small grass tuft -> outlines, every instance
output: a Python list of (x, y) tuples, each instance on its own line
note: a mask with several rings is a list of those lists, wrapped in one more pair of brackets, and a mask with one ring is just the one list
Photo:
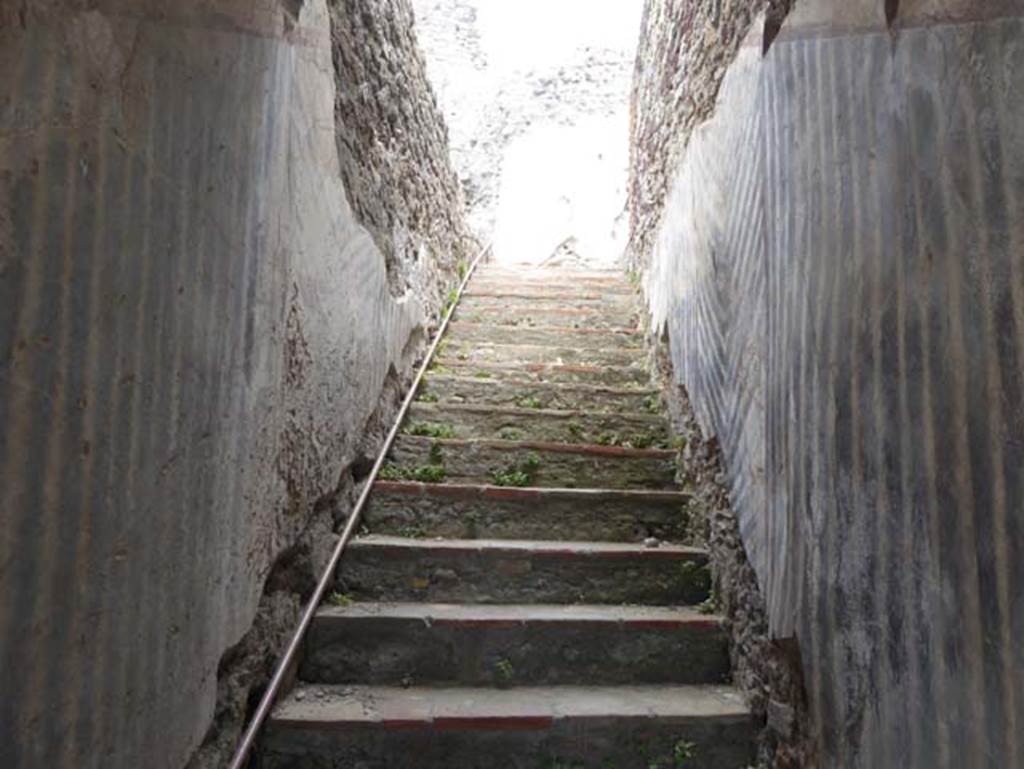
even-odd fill
[(514, 669), (513, 665), (509, 659), (505, 658), (496, 661), (495, 668), (502, 682), (509, 683), (512, 681), (514, 674)]
[(690, 761), (695, 758), (697, 753), (696, 744), (690, 741), (684, 739), (680, 739), (674, 744), (672, 753), (673, 763), (673, 769), (686, 769)]
[(525, 472), (514, 467), (502, 470), (495, 470), (491, 472), (491, 479), (494, 485), (505, 487), (526, 487), (530, 484), (530, 476)]
[(452, 439), (456, 437), (455, 427), (450, 424), (430, 422), (420, 422), (409, 425), (406, 429), (406, 433), (414, 436), (429, 437), (437, 439)]
[(351, 605), (354, 603), (354, 599), (348, 594), (343, 592), (332, 592), (326, 599), (327, 603), (333, 606), (340, 607), (346, 607)]
[(541, 400), (533, 396), (527, 396), (519, 399), (516, 403), (519, 408), (536, 410), (545, 408)]
[(535, 452), (530, 452), (521, 460), (504, 469), (495, 470), (491, 472), (491, 478), (494, 485), (509, 487), (527, 487), (533, 483), (537, 471), (541, 466), (542, 462), (539, 454)]
[(436, 403), (439, 401), (439, 397), (437, 393), (432, 392), (428, 391), (424, 391), (419, 394), (417, 400), (422, 403)]
[(526, 435), (522, 429), (510, 426), (506, 426), (499, 429), (496, 434), (500, 440), (513, 441), (521, 441), (525, 439)]
[(425, 483), (440, 483), (446, 478), (445, 468), (438, 464), (424, 465), (409, 467), (388, 464), (381, 468), (379, 479), (390, 481), (413, 481)]

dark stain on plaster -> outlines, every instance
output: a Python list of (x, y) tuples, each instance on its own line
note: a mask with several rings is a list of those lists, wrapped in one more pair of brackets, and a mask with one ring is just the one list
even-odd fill
[(891, 29), (894, 25), (897, 19), (899, 11), (899, 0), (884, 0), (884, 8), (887, 27)]
[(305, 0), (281, 0), (282, 4), (282, 13), (284, 24), (284, 28), (286, 33), (290, 32), (298, 24), (302, 10), (305, 5)]
[(792, 7), (793, 0), (772, 0), (766, 10), (763, 30), (762, 49), (762, 55), (766, 55), (781, 30), (782, 26)]

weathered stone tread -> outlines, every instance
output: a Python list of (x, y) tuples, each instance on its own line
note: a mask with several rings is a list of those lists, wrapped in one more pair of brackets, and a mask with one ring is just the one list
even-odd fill
[(651, 379), (648, 371), (640, 365), (626, 366), (545, 363), (541, 362), (498, 363), (485, 361), (471, 362), (449, 357), (439, 357), (433, 370), (440, 374), (446, 371), (458, 372), (487, 381), (491, 378), (495, 381), (528, 377), (533, 380), (560, 383), (600, 384), (614, 386), (649, 388)]
[(528, 486), (568, 488), (588, 487), (665, 489), (675, 487), (675, 452), (663, 449), (636, 449), (623, 447), (544, 441), (512, 441), (485, 439), (444, 439), (407, 435), (401, 435), (390, 451), (391, 460), (399, 467), (410, 468), (439, 463), (445, 468), (447, 482), (478, 484), (494, 484), (496, 472), (525, 468), (532, 458), (540, 461), (529, 473)]
[(680, 510), (691, 502), (690, 494), (676, 490), (668, 491), (609, 489), (578, 489), (502, 487), (484, 484), (434, 484), (407, 482), (378, 481), (370, 498), (365, 521), (372, 532), (390, 535), (413, 529), (425, 536), (439, 536), (460, 539), (481, 537), (550, 540), (584, 538), (595, 541), (622, 541), (637, 542), (652, 536), (664, 540), (682, 540), (688, 533)]
[(609, 411), (642, 413), (652, 401), (657, 402), (660, 392), (652, 388), (629, 387), (534, 381), (524, 378), (495, 380), (459, 375), (430, 373), (421, 386), (420, 396), (429, 393), (428, 397), (436, 397), (439, 402), (460, 402), (512, 406), (528, 398), (536, 399), (545, 408), (566, 410)]
[(491, 303), (479, 305), (475, 308), (461, 306), (456, 310), (455, 318), (463, 321), (510, 327), (523, 327), (546, 326), (603, 328), (615, 331), (636, 331), (640, 328), (638, 312), (609, 311), (599, 307), (570, 307), (552, 304), (543, 307), (513, 303)]
[(535, 441), (575, 444), (598, 444), (602, 437), (613, 436), (615, 443), (628, 443), (649, 448), (653, 446), (666, 447), (669, 439), (668, 423), (664, 416), (642, 413), (614, 412), (587, 412), (579, 410), (552, 409), (458, 403), (436, 404), (413, 402), (407, 424), (410, 428), (423, 423), (441, 424), (450, 427), (458, 438), (505, 438), (524, 439), (528, 437)]
[(546, 769), (554, 766), (629, 769), (649, 769), (650, 765), (676, 766), (674, 747), (684, 740), (693, 748), (686, 769), (741, 769), (753, 761), (752, 739), (758, 727), (739, 693), (731, 687), (710, 685), (580, 686), (518, 687), (513, 688), (342, 686), (301, 686), (275, 709), (266, 732), (263, 769), (336, 769), (357, 766), (367, 769)]
[(372, 602), (320, 609), (307, 639), (307, 652), (300, 674), (303, 679), (335, 683), (415, 684), (492, 685), (690, 683), (719, 683), (727, 680), (729, 665), (728, 642), (719, 617), (706, 616), (692, 609), (639, 606), (561, 605), (505, 605)]
[(636, 330), (617, 330), (599, 327), (584, 327), (545, 325), (513, 325), (455, 320), (451, 323), (447, 337), (453, 345), (468, 342), (492, 344), (526, 344), (556, 346), (560, 345), (587, 350), (602, 349), (631, 350), (638, 356), (642, 355), (643, 336)]
[(643, 361), (635, 350), (600, 347), (589, 348), (570, 345), (542, 344), (523, 344), (492, 342), (462, 341), (451, 339), (437, 359), (440, 366), (451, 359), (462, 360), (472, 363), (541, 363), (557, 365), (586, 365), (593, 366), (642, 367)]
[(706, 599), (710, 585), (705, 551), (675, 544), (649, 548), (637, 543), (541, 541), (473, 539), (469, 540), (413, 538), (370, 534), (353, 539), (340, 565), (337, 577), (339, 590), (358, 600), (407, 602), (420, 600), (442, 603), (559, 603), (693, 605)]

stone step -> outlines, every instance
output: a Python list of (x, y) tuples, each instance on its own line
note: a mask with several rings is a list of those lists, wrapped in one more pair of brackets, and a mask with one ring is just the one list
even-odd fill
[(668, 448), (670, 441), (668, 421), (661, 415), (542, 409), (538, 402), (523, 396), (515, 407), (470, 404), (413, 402), (404, 428), (408, 434), (464, 438), (488, 438), (514, 441), (531, 440), (550, 442), (629, 446), (635, 448)]
[(467, 290), (474, 294), (506, 294), (536, 297), (561, 296), (588, 298), (595, 296), (603, 297), (614, 296), (636, 296), (636, 290), (624, 280), (586, 280), (574, 281), (563, 276), (550, 282), (538, 279), (528, 280), (495, 276), (484, 277), (475, 275)]
[(528, 312), (565, 308), (584, 310), (591, 312), (616, 313), (625, 318), (635, 315), (639, 310), (639, 305), (635, 296), (620, 294), (603, 295), (598, 292), (583, 292), (573, 295), (568, 293), (540, 295), (526, 291), (513, 291), (486, 291), (465, 293), (460, 300), (460, 307), (466, 310), (473, 311), (490, 308), (503, 308), (514, 305), (526, 308)]
[(517, 344), (464, 341), (449, 339), (437, 355), (438, 365), (442, 366), (452, 359), (464, 361), (474, 364), (485, 363), (500, 363), (504, 365), (514, 365), (524, 363), (536, 363), (570, 365), (633, 367), (642, 368), (645, 362), (645, 354), (637, 349), (580, 348), (563, 345)]
[(639, 331), (640, 327), (638, 311), (604, 310), (599, 307), (576, 308), (563, 306), (537, 307), (533, 305), (517, 304), (513, 302), (480, 306), (468, 310), (461, 302), (455, 314), (455, 318), (461, 321), (519, 327), (542, 326), (553, 326), (583, 328), (602, 328)]
[(619, 388), (596, 385), (566, 384), (531, 381), (527, 378), (496, 381), (491, 379), (430, 373), (420, 387), (420, 402), (461, 403), (510, 407), (526, 400), (537, 403), (544, 409), (585, 410), (589, 412), (660, 412), (660, 394), (656, 389)]
[(577, 684), (597, 685), (659, 683), (691, 684), (727, 682), (729, 670), (728, 640), (721, 619), (686, 608), (572, 605), (479, 605), (415, 603), (356, 603), (344, 606), (329, 606), (319, 609), (307, 637), (305, 655), (299, 674), (303, 680), (316, 682), (409, 685), (432, 684), (502, 686)]
[(358, 600), (383, 601), (427, 601), (443, 603), (513, 603), (522, 604), (569, 603), (678, 605), (698, 604), (707, 598), (709, 587), (706, 552), (695, 548), (672, 545), (646, 547), (641, 544), (549, 541), (421, 539), (367, 534), (353, 539), (342, 560), (337, 577), (337, 591)]
[(740, 769), (753, 763), (757, 723), (737, 690), (717, 685), (576, 686), (496, 688), (339, 686), (313, 684), (296, 687), (277, 707), (270, 718), (259, 747), (259, 769), (570, 769), (648, 769), (653, 766), (695, 769)]
[(617, 269), (607, 270), (580, 270), (522, 267), (499, 267), (492, 265), (478, 268), (474, 274), (474, 280), (534, 283), (549, 285), (629, 285), (629, 280), (623, 271)]
[(431, 369), (432, 373), (471, 377), (488, 381), (501, 381), (524, 379), (557, 383), (571, 383), (601, 385), (624, 388), (632, 387), (649, 388), (651, 381), (650, 374), (643, 366), (572, 365), (540, 363), (472, 363), (454, 358), (437, 359)]
[(612, 297), (626, 297), (634, 300), (637, 292), (625, 281), (618, 282), (614, 281), (595, 285), (580, 284), (563, 280), (553, 283), (538, 281), (487, 279), (473, 277), (466, 290), (466, 296), (482, 296), (486, 295), (505, 296), (517, 296), (533, 298), (602, 299)]
[(442, 439), (403, 435), (397, 439), (390, 452), (390, 465), (382, 480), (434, 480), (422, 474), (432, 467), (443, 468), (443, 480), (447, 482), (559, 488), (670, 489), (675, 487), (675, 451), (659, 449), (631, 449), (622, 447), (525, 441), (509, 441), (482, 439)]
[(590, 350), (611, 349), (640, 351), (643, 345), (643, 337), (639, 332), (613, 330), (598, 327), (546, 326), (513, 325), (488, 323), (476, 323), (458, 320), (451, 323), (446, 337), (452, 344), (477, 343), (558, 346)]
[(687, 535), (685, 510), (692, 502), (689, 494), (677, 491), (518, 488), (497, 486), (377, 481), (364, 516), (366, 525), (374, 533), (395, 535), (464, 538), (524, 538), (538, 540), (552, 540), (580, 538), (596, 541), (640, 542), (650, 537), (669, 542), (684, 541)]

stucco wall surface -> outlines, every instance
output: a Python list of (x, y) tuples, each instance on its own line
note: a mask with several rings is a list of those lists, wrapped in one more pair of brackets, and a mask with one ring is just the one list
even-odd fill
[[(798, 1), (765, 56), (758, 23), (725, 73), (712, 114), (687, 137), (655, 229), (643, 283), (656, 329), (668, 331), (675, 376), (686, 386), (703, 426), (720, 440), (744, 543), (766, 599), (772, 635), (797, 637), (824, 766), (1007, 767), (1024, 763), (1024, 573), (1024, 224), (1021, 215), (1024, 192), (1024, 3)], [(633, 108), (651, 114), (658, 108), (640, 99)]]
[[(404, 292), (389, 291), (384, 256), (350, 211), (339, 163), (330, 23), (325, 0), (231, 0), (47, 2), (0, 1), (0, 765), (6, 767), (183, 767), (212, 721), (221, 655), (250, 628), (270, 566), (307, 525), (313, 503), (336, 488), (390, 374), (407, 372), (425, 324), (459, 256), (409, 217), (389, 218), (387, 238), (416, 243), (414, 263), (402, 265)], [(443, 145), (422, 174), (453, 178)], [(443, 141), (443, 130), (398, 123), (393, 130)], [(358, 82), (377, 88), (372, 70)], [(439, 206), (459, 212), (457, 201), (445, 199)], [(382, 153), (401, 149), (379, 141)]]

